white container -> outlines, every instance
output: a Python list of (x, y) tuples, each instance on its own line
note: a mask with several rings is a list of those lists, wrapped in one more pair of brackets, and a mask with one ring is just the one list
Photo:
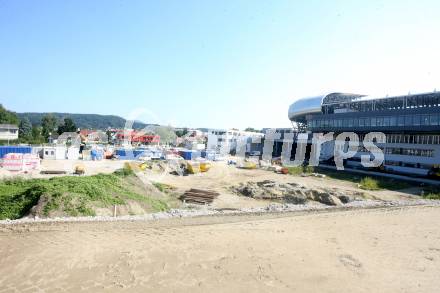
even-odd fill
[(42, 146), (36, 146), (32, 147), (32, 154), (34, 154), (38, 156), (39, 158), (43, 158), (43, 153), (44, 147)]
[(67, 159), (70, 160), (78, 160), (79, 158), (79, 148), (73, 147), (69, 147), (67, 150)]
[(62, 146), (51, 146), (47, 147), (44, 147), (43, 152), (43, 158), (46, 159), (58, 160), (62, 160), (66, 159), (66, 147)]

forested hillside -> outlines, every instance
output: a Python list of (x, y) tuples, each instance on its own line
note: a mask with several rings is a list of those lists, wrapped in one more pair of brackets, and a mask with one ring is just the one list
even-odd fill
[[(22, 121), (26, 116), (33, 125), (41, 125), (42, 118), (47, 114), (51, 114), (56, 117), (57, 121), (63, 121), (64, 118), (71, 118), (77, 127), (84, 129), (105, 129), (109, 127), (114, 128), (124, 128), (126, 121), (124, 118), (118, 116), (112, 115), (85, 114), (61, 113), (31, 113), (28, 112), (24, 113), (17, 113), (18, 116)], [(137, 129), (142, 128), (146, 126), (146, 124), (141, 122), (134, 122), (133, 128)]]

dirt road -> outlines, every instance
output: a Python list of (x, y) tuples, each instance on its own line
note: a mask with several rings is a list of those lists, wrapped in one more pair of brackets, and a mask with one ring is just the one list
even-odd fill
[(225, 223), (219, 223), (223, 218), (208, 218), (186, 219), (152, 222), (72, 223), (20, 227), (0, 232), (0, 292), (41, 292), (113, 291), (122, 290), (133, 292), (345, 292), (438, 292), (440, 269), (440, 207), (410, 207), (412, 208), (345, 211), (277, 216), (250, 216), (234, 218), (224, 218)]

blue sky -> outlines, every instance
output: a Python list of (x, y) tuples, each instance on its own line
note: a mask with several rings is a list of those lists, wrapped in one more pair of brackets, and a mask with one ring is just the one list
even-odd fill
[(333, 91), (343, 91), (371, 94), (387, 94), (440, 90), (440, 17), (440, 1), (225, 1), (66, 1), (44, 1), (0, 0), (0, 103), (17, 112), (61, 112), (115, 114), (128, 118), (134, 110), (145, 114), (135, 117), (143, 121), (178, 126), (223, 128), (234, 127), (285, 127), (290, 125), (287, 115), (288, 106), (297, 98)]

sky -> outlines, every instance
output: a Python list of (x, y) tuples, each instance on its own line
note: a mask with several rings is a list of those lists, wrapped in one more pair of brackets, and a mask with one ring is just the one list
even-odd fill
[(152, 123), (182, 127), (237, 128), (290, 127), (287, 113), (289, 105), (299, 98), (336, 91), (378, 95), (389, 95), (440, 90), (440, 1), (407, 1), (401, 0), (373, 1), (289, 1), (227, 0), (218, 1), (144, 0), (138, 1), (84, 0), (44, 1), (0, 0), (0, 103), (9, 109), (18, 112), (61, 112), (111, 114)]

